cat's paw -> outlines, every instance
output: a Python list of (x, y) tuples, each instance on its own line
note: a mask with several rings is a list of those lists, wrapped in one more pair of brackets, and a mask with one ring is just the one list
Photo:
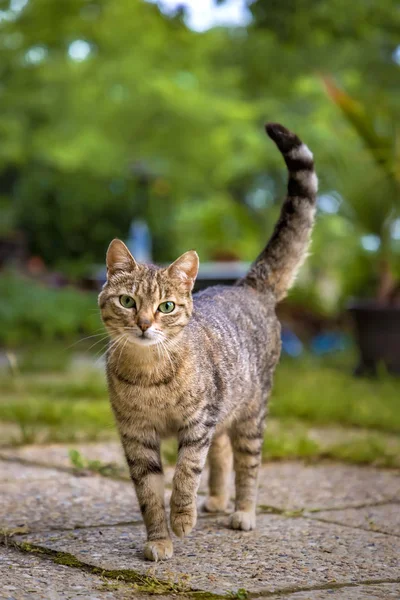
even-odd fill
[(237, 530), (249, 531), (255, 529), (256, 521), (256, 517), (254, 512), (236, 511), (231, 515), (229, 523), (230, 527)]
[(194, 506), (187, 508), (179, 510), (171, 506), (171, 514), (170, 519), (171, 527), (174, 533), (179, 537), (183, 537), (188, 535), (196, 524), (197, 520), (197, 512), (195, 504)]
[(229, 501), (227, 498), (219, 496), (209, 496), (205, 501), (202, 507), (203, 511), (211, 513), (221, 512), (225, 512), (228, 506)]
[(173, 547), (171, 539), (163, 539), (161, 540), (149, 541), (145, 543), (144, 550), (144, 555), (146, 559), (153, 561), (165, 560), (171, 558), (173, 554)]

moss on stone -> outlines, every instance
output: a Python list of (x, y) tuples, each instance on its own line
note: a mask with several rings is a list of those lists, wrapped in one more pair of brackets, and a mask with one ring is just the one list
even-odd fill
[(215, 600), (228, 598), (227, 596), (214, 594), (210, 592), (191, 589), (184, 576), (179, 581), (164, 581), (152, 576), (142, 574), (130, 569), (112, 570), (108, 569), (104, 569), (91, 565), (80, 560), (70, 553), (57, 551), (41, 546), (21, 541), (16, 541), (8, 538), (6, 543), (11, 544), (15, 548), (27, 553), (41, 554), (47, 557), (55, 563), (82, 570), (100, 576), (105, 579), (109, 579), (115, 582), (123, 582), (133, 584), (135, 589), (139, 592), (156, 595), (169, 594), (174, 594), (198, 600)]

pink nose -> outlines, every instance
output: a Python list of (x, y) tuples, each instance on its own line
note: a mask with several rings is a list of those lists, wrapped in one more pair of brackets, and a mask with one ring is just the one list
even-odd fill
[(151, 324), (150, 320), (146, 319), (140, 319), (137, 324), (138, 324), (138, 327), (144, 332), (151, 327), (152, 322)]

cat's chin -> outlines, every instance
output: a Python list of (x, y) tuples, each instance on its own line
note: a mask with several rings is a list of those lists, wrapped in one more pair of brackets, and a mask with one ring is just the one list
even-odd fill
[(157, 338), (151, 338), (139, 336), (131, 336), (129, 339), (132, 344), (138, 347), (146, 347), (158, 345), (159, 341)]

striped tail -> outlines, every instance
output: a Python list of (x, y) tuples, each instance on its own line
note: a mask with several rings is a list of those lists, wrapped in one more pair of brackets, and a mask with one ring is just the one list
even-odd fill
[(285, 297), (307, 255), (315, 214), (318, 180), (314, 170), (313, 155), (306, 145), (295, 135), (279, 124), (269, 123), (266, 127), (267, 134), (275, 143), (282, 154), (289, 172), (289, 176), (287, 196), (281, 210), (280, 218), (266, 247), (253, 264), (242, 282), (262, 292), (268, 289), (273, 291), (277, 301)]

